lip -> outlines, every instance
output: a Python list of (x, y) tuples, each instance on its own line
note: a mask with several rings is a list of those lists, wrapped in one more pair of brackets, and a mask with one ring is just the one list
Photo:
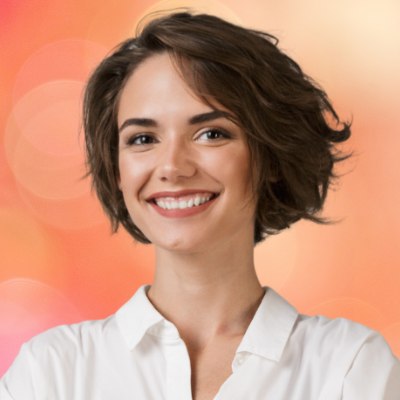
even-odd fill
[(160, 198), (171, 197), (176, 198), (194, 194), (210, 194), (217, 195), (220, 193), (202, 189), (185, 189), (187, 190), (171, 191), (167, 191), (157, 192), (152, 194), (148, 197), (146, 199), (147, 202), (151, 202), (155, 199)]
[[(199, 214), (203, 212), (211, 206), (219, 196), (219, 193), (205, 190), (192, 189), (188, 190), (174, 191), (170, 191), (158, 192), (153, 194), (146, 200), (151, 207), (159, 214), (165, 217), (170, 218), (183, 218), (193, 216)], [(174, 197), (176, 198), (184, 196), (191, 195), (192, 194), (211, 194), (215, 196), (205, 203), (200, 205), (189, 208), (183, 209), (164, 209), (158, 206), (154, 200), (154, 199), (166, 197)]]

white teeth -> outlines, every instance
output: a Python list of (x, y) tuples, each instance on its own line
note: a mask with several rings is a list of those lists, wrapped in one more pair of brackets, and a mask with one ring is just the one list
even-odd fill
[(211, 194), (204, 197), (198, 196), (198, 195), (188, 200), (180, 200), (160, 199), (155, 199), (156, 204), (161, 208), (169, 210), (180, 209), (184, 209), (189, 208), (203, 204), (211, 199), (212, 195)]

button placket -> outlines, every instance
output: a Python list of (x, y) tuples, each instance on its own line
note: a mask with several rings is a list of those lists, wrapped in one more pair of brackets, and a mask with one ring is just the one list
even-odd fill
[(182, 339), (178, 338), (174, 340), (169, 339), (164, 341), (167, 364), (167, 393), (166, 400), (192, 400), (191, 385), (191, 368), (189, 355), (185, 344)]

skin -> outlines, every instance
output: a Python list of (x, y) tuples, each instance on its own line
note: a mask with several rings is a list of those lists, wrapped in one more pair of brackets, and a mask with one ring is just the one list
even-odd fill
[[(154, 245), (156, 253), (156, 269), (154, 282), (148, 293), (149, 299), (160, 312), (176, 326), (188, 349), (194, 373), (202, 374), (202, 366), (220, 359), (225, 361), (225, 374), (229, 369), (234, 353), (264, 294), (255, 272), (253, 254), (255, 202), (249, 187), (251, 178), (249, 150), (242, 129), (224, 116), (201, 122), (190, 122), (191, 117), (216, 111), (196, 97), (179, 75), (167, 53), (150, 57), (139, 65), (127, 82), (121, 94), (118, 112), (118, 124), (120, 128), (119, 155), (120, 188), (129, 212), (135, 223)], [(149, 200), (154, 193), (169, 191), (174, 192), (188, 189), (217, 193), (218, 197), (204, 210), (193, 215), (172, 217), (161, 215)], [(228, 113), (222, 106), (215, 104), (215, 109)], [(136, 119), (150, 119), (151, 123), (144, 124)]]

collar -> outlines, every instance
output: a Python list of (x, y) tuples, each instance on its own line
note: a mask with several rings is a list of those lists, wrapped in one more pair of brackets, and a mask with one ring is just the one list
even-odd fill
[(258, 355), (276, 362), (280, 360), (286, 344), (292, 332), (298, 316), (296, 309), (292, 306), (271, 288), (265, 288), (266, 292), (241, 342), (236, 352), (246, 352)]
[(175, 340), (179, 339), (179, 335), (178, 331), (174, 325), (163, 317), (156, 309), (147, 297), (147, 292), (151, 285), (144, 285), (139, 287), (134, 296), (117, 311), (116, 316), (116, 320), (120, 331), (128, 346), (131, 350), (137, 346), (145, 334), (149, 333), (159, 337), (164, 340)]
[[(236, 352), (245, 352), (255, 354), (274, 361), (279, 361), (298, 316), (297, 311), (271, 288), (265, 288), (266, 292)], [(147, 297), (147, 292), (151, 285), (143, 285), (137, 291), (132, 298), (117, 311), (116, 318), (120, 331), (130, 349), (135, 348), (145, 334), (149, 333), (159, 337), (164, 340), (179, 340), (179, 333), (176, 327), (159, 313)]]

